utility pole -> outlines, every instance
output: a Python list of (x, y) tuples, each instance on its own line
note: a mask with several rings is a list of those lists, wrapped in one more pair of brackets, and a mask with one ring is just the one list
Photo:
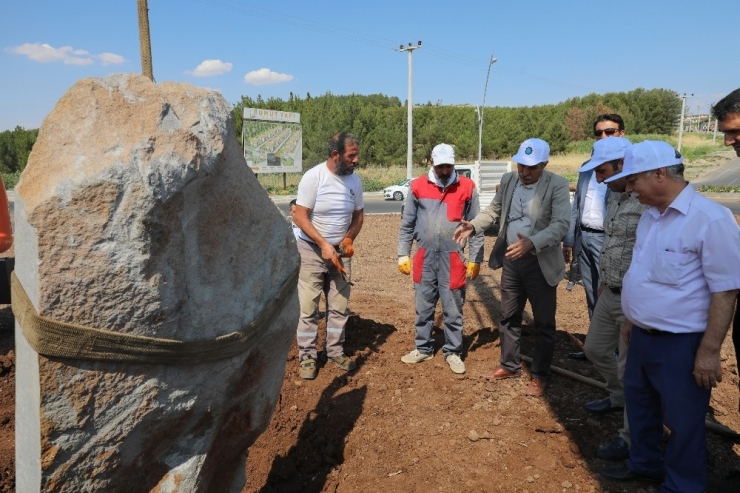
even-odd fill
[(407, 120), (408, 124), (407, 141), (407, 179), (412, 179), (413, 161), (413, 129), (412, 110), (413, 106), (412, 99), (412, 89), (413, 71), (412, 56), (413, 50), (421, 48), (422, 41), (418, 41), (418, 45), (413, 45), (409, 41), (408, 46), (400, 45), (398, 51), (403, 52), (408, 52), (408, 79)]
[(478, 113), (479, 121), (479, 134), (478, 157), (478, 165), (482, 159), (482, 139), (483, 117), (483, 112), (484, 112), (487, 87), (490, 75), (490, 71), (492, 66), (497, 60), (493, 55), (491, 55), (489, 63), (485, 86), (484, 87), (483, 100), (482, 105)]
[(715, 119), (715, 122), (713, 132), (713, 137), (712, 144), (714, 145), (716, 142), (717, 131), (718, 123), (718, 119)]
[(147, 0), (137, 0), (138, 8), (139, 31), (142, 74), (154, 82), (152, 64), (150, 34), (148, 16), (148, 4)]
[(680, 121), (677, 145), (677, 149), (680, 153), (681, 150), (684, 121), (684, 115), (687, 97), (694, 95), (692, 94), (687, 95), (685, 92), (681, 97), (682, 99), (682, 104)]

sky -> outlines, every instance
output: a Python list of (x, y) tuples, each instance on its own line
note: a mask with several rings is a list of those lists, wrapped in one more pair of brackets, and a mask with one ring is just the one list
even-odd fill
[[(220, 91), (228, 103), (237, 104), (243, 96), (287, 99), (291, 92), (303, 98), (325, 94), (383, 94), (408, 100), (409, 55), (398, 47), (422, 42), (422, 47), (413, 51), (413, 104), (481, 104), (486, 91), (485, 107), (553, 104), (586, 94), (661, 88), (687, 94), (688, 114), (706, 113), (709, 105), (740, 86), (740, 68), (735, 55), (740, 31), (736, 24), (736, 4), (727, 0), (622, 0), (618, 1), (546, 0), (420, 0), (409, 2), (382, 0), (148, 0), (154, 80), (183, 82)], [(136, 0), (26, 0), (2, 3), (0, 22), (0, 131), (21, 127), (37, 129), (64, 93), (79, 79), (123, 72), (142, 73)]]

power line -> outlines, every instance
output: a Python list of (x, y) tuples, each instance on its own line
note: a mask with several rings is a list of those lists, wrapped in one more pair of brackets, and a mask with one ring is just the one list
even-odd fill
[[(315, 22), (311, 20), (294, 16), (286, 13), (249, 5), (244, 2), (236, 0), (196, 0), (197, 2), (250, 15), (280, 24), (288, 25), (324, 34), (338, 36), (383, 49), (391, 49), (399, 44), (397, 40), (334, 26), (330, 28), (323, 23)], [(451, 51), (433, 44), (425, 44), (425, 51), (430, 56), (473, 68), (480, 68), (488, 65), (488, 60), (482, 59)], [(545, 85), (555, 85), (580, 89), (590, 90), (583, 86), (510, 70), (499, 67), (497, 72), (506, 76)]]

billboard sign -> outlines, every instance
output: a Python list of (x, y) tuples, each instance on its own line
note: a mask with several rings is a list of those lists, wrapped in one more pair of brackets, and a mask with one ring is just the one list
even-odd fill
[(244, 156), (251, 169), (256, 173), (271, 173), (302, 172), (302, 129), (300, 123), (300, 114), (296, 113), (254, 108), (244, 108), (243, 117), (243, 140)]

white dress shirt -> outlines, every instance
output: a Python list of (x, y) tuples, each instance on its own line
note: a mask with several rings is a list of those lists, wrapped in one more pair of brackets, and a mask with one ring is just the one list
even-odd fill
[(677, 333), (692, 333), (706, 331), (711, 293), (740, 289), (740, 229), (729, 210), (697, 193), (691, 185), (687, 185), (662, 215), (656, 207), (650, 206), (638, 223), (632, 262), (622, 282), (622, 309), (627, 318), (638, 326)]
[(596, 174), (592, 172), (587, 188), (587, 192), (584, 201), (584, 207), (581, 218), (581, 225), (592, 229), (603, 230), (604, 225), (605, 198), (607, 189), (607, 185), (603, 182), (599, 184), (596, 179)]

